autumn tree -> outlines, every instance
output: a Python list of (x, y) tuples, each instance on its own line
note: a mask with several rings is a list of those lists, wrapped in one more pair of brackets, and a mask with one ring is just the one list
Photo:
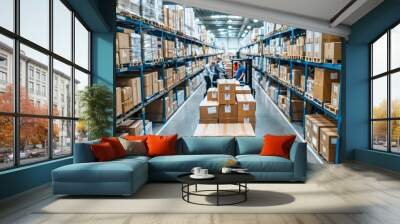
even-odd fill
[[(24, 116), (20, 118), (20, 148), (24, 149), (26, 145), (32, 145), (34, 146), (40, 144), (43, 146), (47, 143), (49, 127), (47, 118), (36, 118)], [(13, 116), (0, 116), (0, 148), (12, 150), (13, 146)], [(30, 100), (27, 92), (24, 87), (20, 87), (20, 109), (22, 114), (47, 115), (48, 113), (48, 107), (44, 104), (36, 105)], [(8, 85), (5, 92), (0, 94), (0, 111), (5, 112), (13, 112), (14, 100), (13, 94), (14, 90), (13, 85)], [(55, 124), (53, 127), (53, 138), (57, 138), (59, 135), (59, 128)], [(57, 109), (54, 113), (58, 113)]]

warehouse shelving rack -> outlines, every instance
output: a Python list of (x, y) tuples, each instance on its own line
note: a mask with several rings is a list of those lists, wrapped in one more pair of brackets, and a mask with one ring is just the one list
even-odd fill
[[(287, 58), (276, 56), (264, 55), (262, 51), (263, 47), (269, 45), (269, 41), (276, 38), (289, 38), (292, 44), (294, 43), (296, 37), (304, 34), (306, 30), (295, 28), (289, 28), (288, 30), (275, 33), (263, 38), (259, 41), (247, 45), (239, 49), (239, 55), (244, 55), (240, 52), (257, 44), (264, 44), (260, 55), (245, 54), (246, 57), (257, 58), (262, 60), (258, 60), (259, 64), (258, 66), (253, 66), (253, 68), (267, 79), (272, 81), (278, 85), (278, 93), (280, 93), (281, 88), (285, 88), (290, 96), (291, 101), (293, 94), (301, 98), (304, 102), (303, 120), (301, 121), (292, 120), (292, 109), (289, 103), (289, 120), (292, 122), (301, 122), (301, 126), (303, 131), (303, 136), (305, 136), (305, 123), (304, 125), (305, 118), (304, 116), (310, 112), (307, 109), (307, 103), (314, 108), (320, 113), (325, 115), (337, 122), (337, 126), (338, 140), (336, 146), (335, 164), (341, 163), (342, 145), (342, 140), (344, 137), (341, 133), (343, 123), (342, 119), (343, 113), (342, 106), (343, 84), (344, 78), (344, 73), (342, 70), (342, 65), (340, 64), (318, 63), (304, 60)], [(339, 107), (336, 115), (325, 108), (323, 102), (322, 103), (317, 102), (305, 94), (307, 91), (307, 82), (310, 75), (309, 68), (323, 68), (336, 71), (339, 73), (340, 81)], [(264, 60), (269, 61), (273, 61), (277, 63), (279, 68), (282, 63), (290, 66), (290, 82), (288, 83), (266, 72), (264, 66)], [(305, 88), (304, 93), (300, 91), (291, 84), (290, 84), (293, 78), (292, 70), (295, 65), (298, 66), (304, 66), (305, 83), (304, 84)], [(277, 103), (277, 99), (272, 99), (276, 105)], [(263, 88), (265, 86), (259, 85)]]
[[(117, 117), (116, 118), (116, 127), (129, 118), (141, 119), (145, 128), (146, 123), (146, 107), (157, 100), (162, 99), (163, 105), (162, 119), (161, 123), (164, 124), (167, 122), (166, 106), (166, 97), (172, 90), (177, 98), (177, 87), (184, 83), (188, 84), (189, 81), (204, 71), (204, 67), (190, 74), (186, 73), (185, 78), (179, 81), (172, 86), (157, 93), (145, 99), (144, 86), (144, 75), (146, 71), (156, 70), (160, 70), (160, 78), (165, 81), (164, 69), (172, 67), (176, 70), (178, 66), (183, 66), (188, 62), (202, 59), (207, 61), (209, 57), (215, 56), (221, 54), (222, 50), (213, 45), (201, 41), (189, 36), (180, 34), (177, 32), (161, 28), (150, 23), (140, 17), (131, 17), (124, 15), (116, 15), (116, 32), (124, 32), (124, 29), (129, 29), (136, 33), (141, 35), (141, 63), (133, 64), (125, 64), (116, 69), (116, 78), (140, 77), (141, 83), (141, 90), (142, 102), (129, 111)], [(214, 54), (196, 56), (180, 57), (151, 62), (144, 61), (144, 33), (161, 38), (161, 42), (164, 43), (164, 40), (178, 40), (187, 44), (201, 46), (205, 46), (213, 49), (219, 52)], [(185, 87), (184, 90), (185, 100), (188, 100), (188, 94)]]

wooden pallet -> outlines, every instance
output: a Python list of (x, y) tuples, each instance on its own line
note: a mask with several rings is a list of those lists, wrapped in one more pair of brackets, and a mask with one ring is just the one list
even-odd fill
[(323, 102), (318, 99), (314, 98), (311, 94), (306, 92), (305, 94), (306, 98), (307, 98), (312, 101), (316, 104), (322, 107), (324, 104)]
[(293, 88), (297, 91), (301, 93), (304, 93), (304, 90), (300, 87), (293, 85)]
[(321, 58), (314, 57), (312, 60), (313, 62), (318, 63), (322, 63), (323, 62)]
[(314, 98), (310, 93), (305, 92), (305, 97), (311, 100), (315, 99)]
[(311, 61), (312, 62), (314, 60), (312, 59), (314, 58), (310, 57), (305, 56), (304, 59), (306, 61)]
[(331, 64), (341, 64), (342, 62), (342, 60), (340, 59), (326, 59), (325, 58), (324, 63)]
[(333, 105), (329, 103), (325, 103), (324, 106), (325, 109), (336, 115), (338, 114), (338, 108), (333, 106)]

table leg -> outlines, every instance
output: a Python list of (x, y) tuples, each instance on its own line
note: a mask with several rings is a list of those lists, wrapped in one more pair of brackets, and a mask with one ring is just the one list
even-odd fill
[(217, 206), (219, 206), (219, 184), (217, 184)]
[(197, 184), (195, 186), (195, 192), (197, 192), (198, 191)]
[(247, 194), (248, 190), (247, 187), (247, 183), (245, 183), (245, 201), (247, 201)]

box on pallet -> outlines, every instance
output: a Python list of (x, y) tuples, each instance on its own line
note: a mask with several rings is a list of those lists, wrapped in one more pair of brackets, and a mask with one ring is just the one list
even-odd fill
[(215, 101), (209, 101), (205, 98), (200, 104), (200, 123), (218, 123), (219, 107), (218, 103)]
[(256, 101), (253, 96), (254, 95), (248, 94), (236, 94), (236, 98), (238, 107), (238, 117), (255, 117), (256, 105)]
[(322, 102), (330, 102), (331, 98), (331, 94), (332, 82), (338, 82), (339, 80), (339, 75), (337, 71), (334, 71), (326, 69), (319, 68), (315, 68), (314, 74), (313, 93), (313, 97), (317, 99)]
[(123, 113), (122, 104), (122, 98), (121, 94), (122, 95), (121, 89), (122, 88), (118, 87), (116, 89), (116, 116), (118, 116), (122, 114)]
[[(135, 78), (118, 78), (116, 81), (116, 83), (118, 87), (131, 87), (131, 91), (132, 97), (131, 95), (132, 101), (133, 107), (134, 107), (142, 102), (141, 88), (140, 79), (139, 77)], [(121, 102), (124, 101), (124, 96), (122, 96), (122, 95), (126, 93), (121, 92), (121, 98)], [(117, 102), (118, 104), (118, 99)]]
[(149, 104), (146, 108), (146, 118), (154, 122), (162, 122), (163, 120), (163, 113), (164, 103), (162, 99), (159, 99)]
[(296, 68), (298, 67), (292, 69), (292, 77), (291, 84), (295, 86), (300, 87), (301, 85), (301, 76), (304, 76), (304, 69), (300, 68)]
[(305, 126), (305, 140), (310, 143), (311, 143), (312, 133), (312, 123), (315, 118), (321, 117), (324, 115), (318, 114), (307, 114), (309, 115), (305, 115), (304, 128)]
[(339, 108), (339, 104), (340, 88), (340, 83), (338, 82), (334, 82), (332, 83), (331, 94), (331, 105), (334, 107)]
[(236, 94), (251, 94), (251, 90), (249, 86), (245, 85), (246, 86), (236, 86), (236, 91), (235, 89)]
[(322, 156), (326, 161), (330, 162), (334, 162), (336, 157), (336, 146), (338, 142), (338, 138), (337, 129), (335, 128), (321, 128), (320, 131), (320, 136), (319, 151)]
[(311, 143), (318, 153), (320, 150), (319, 146), (320, 140), (320, 134), (321, 128), (326, 127), (336, 127), (336, 123), (330, 120), (324, 116), (320, 117), (318, 117), (311, 119)]
[(230, 92), (235, 93), (236, 87), (237, 86), (240, 84), (237, 80), (233, 79), (219, 79), (217, 80), (217, 84), (218, 92), (221, 93)]
[(207, 92), (207, 100), (210, 101), (218, 101), (218, 89), (216, 88), (209, 88)]
[(220, 124), (221, 123), (231, 123), (231, 122), (232, 121), (236, 121), (232, 123), (235, 123), (237, 121), (238, 113), (238, 108), (236, 102), (235, 104), (231, 104), (219, 105), (219, 112), (218, 116)]
[(333, 60), (341, 60), (342, 58), (342, 43), (340, 42), (328, 42), (324, 44), (324, 59)]
[(220, 92), (218, 89), (218, 103), (221, 104), (234, 104), (235, 102), (235, 92)]

